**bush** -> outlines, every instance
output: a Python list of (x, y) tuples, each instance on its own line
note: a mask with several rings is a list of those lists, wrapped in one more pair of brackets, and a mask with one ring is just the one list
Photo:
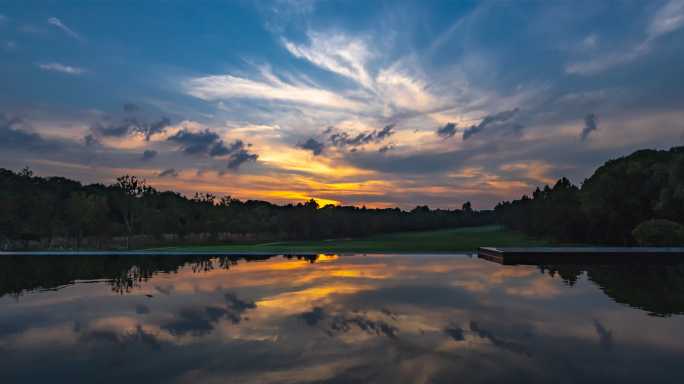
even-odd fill
[(684, 246), (684, 225), (672, 221), (659, 219), (655, 219), (644, 222), (637, 226), (632, 233), (637, 242), (640, 246), (655, 247), (679, 247)]

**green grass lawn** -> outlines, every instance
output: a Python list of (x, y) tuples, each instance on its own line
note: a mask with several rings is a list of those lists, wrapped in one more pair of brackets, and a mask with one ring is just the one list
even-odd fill
[(187, 246), (165, 249), (169, 251), (199, 251), (208, 252), (212, 251), (231, 252), (296, 252), (301, 251), (326, 252), (359, 252), (444, 251), (476, 251), (478, 247), (542, 247), (549, 246), (548, 240), (528, 239), (521, 233), (501, 230), (497, 224), (492, 226), (474, 227), (442, 230), (425, 232), (410, 232), (379, 235), (363, 238), (348, 240), (318, 241), (303, 241), (289, 242), (267, 246), (251, 245), (193, 246)]

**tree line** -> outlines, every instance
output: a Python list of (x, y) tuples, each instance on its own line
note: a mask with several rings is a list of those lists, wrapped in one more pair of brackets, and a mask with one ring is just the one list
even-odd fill
[[(491, 224), (495, 223), (493, 211), (473, 211), (469, 202), (459, 210), (432, 210), (425, 206), (419, 206), (408, 212), (398, 208), (374, 209), (353, 206), (329, 205), (322, 207), (313, 199), (303, 203), (280, 205), (258, 200), (243, 201), (227, 196), (219, 198), (209, 193), (197, 193), (190, 198), (174, 191), (159, 191), (134, 176), (121, 176), (112, 185), (97, 184), (83, 185), (79, 182), (62, 177), (39, 177), (27, 168), (18, 173), (0, 167), (0, 246), (2, 250), (28, 249), (29, 245), (47, 249), (103, 249), (136, 247), (167, 242), (200, 242), (213, 244), (262, 239), (307, 240), (359, 237), (391, 232), (420, 231)], [(113, 238), (121, 239), (121, 243), (112, 243)]]
[(525, 195), (520, 199), (498, 203), (494, 210), (498, 222), (504, 227), (523, 232), (529, 236), (540, 236), (547, 237), (558, 243), (582, 243), (618, 246), (635, 246), (638, 239), (634, 237), (635, 229), (642, 224), (667, 220), (679, 228), (684, 221), (684, 147), (674, 147), (669, 150), (643, 149), (623, 157), (608, 161), (578, 186), (574, 185), (565, 177), (561, 179), (552, 187), (536, 188), (530, 196)]
[[(0, 258), (0, 297), (7, 295), (18, 299), (27, 292), (53, 290), (80, 281), (102, 280), (111, 287), (112, 291), (124, 295), (135, 291), (160, 274), (176, 274), (183, 268), (189, 268), (195, 273), (207, 273), (217, 269), (230, 269), (242, 263), (263, 261), (273, 259), (280, 255), (190, 255), (186, 254), (144, 255), (132, 255), (83, 254), (58, 257), (47, 255), (14, 255), (10, 253)], [(614, 301), (628, 306), (646, 311), (649, 316), (665, 317), (684, 314), (684, 303), (681, 299), (684, 294), (684, 266), (569, 266), (539, 265), (539, 271), (554, 276), (558, 275), (566, 284), (573, 286), (583, 274)], [(282, 255), (287, 259), (305, 260), (312, 263), (319, 259), (319, 255)]]

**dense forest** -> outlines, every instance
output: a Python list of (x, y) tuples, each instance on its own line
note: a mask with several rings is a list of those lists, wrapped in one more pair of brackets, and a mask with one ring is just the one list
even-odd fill
[(552, 187), (537, 188), (530, 197), (525, 195), (521, 199), (499, 203), (494, 209), (497, 220), (504, 227), (523, 232), (529, 236), (540, 236), (547, 237), (558, 243), (583, 243), (619, 246), (633, 246), (640, 243), (634, 234), (645, 233), (644, 237), (657, 237), (658, 233), (651, 233), (665, 228), (670, 243), (652, 245), (684, 246), (682, 239), (684, 216), (684, 147), (674, 147), (669, 150), (639, 150), (628, 156), (608, 161), (577, 187), (563, 177)]
[(461, 210), (431, 210), (426, 206), (418, 206), (409, 212), (397, 208), (371, 209), (364, 207), (327, 205), (322, 207), (313, 199), (305, 203), (279, 205), (253, 200), (242, 201), (226, 196), (217, 199), (215, 195), (198, 193), (189, 198), (172, 191), (159, 191), (133, 176), (121, 176), (114, 184), (107, 186), (100, 184), (83, 185), (79, 182), (61, 177), (40, 177), (25, 169), (17, 173), (0, 167), (0, 248), (5, 251), (33, 248), (48, 249), (128, 249), (167, 243), (208, 243), (217, 244), (249, 240), (282, 239), (323, 239), (360, 237), (383, 233), (430, 230), (490, 224), (495, 223), (493, 211), (473, 211), (468, 201)]

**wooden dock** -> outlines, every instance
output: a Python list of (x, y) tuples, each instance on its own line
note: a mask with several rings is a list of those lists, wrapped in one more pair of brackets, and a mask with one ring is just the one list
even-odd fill
[(545, 264), (550, 265), (598, 265), (602, 264), (617, 265), (684, 265), (684, 247), (670, 248), (624, 247), (550, 248), (505, 248), (479, 247), (477, 257), (503, 265), (516, 265), (520, 264), (537, 265)]

